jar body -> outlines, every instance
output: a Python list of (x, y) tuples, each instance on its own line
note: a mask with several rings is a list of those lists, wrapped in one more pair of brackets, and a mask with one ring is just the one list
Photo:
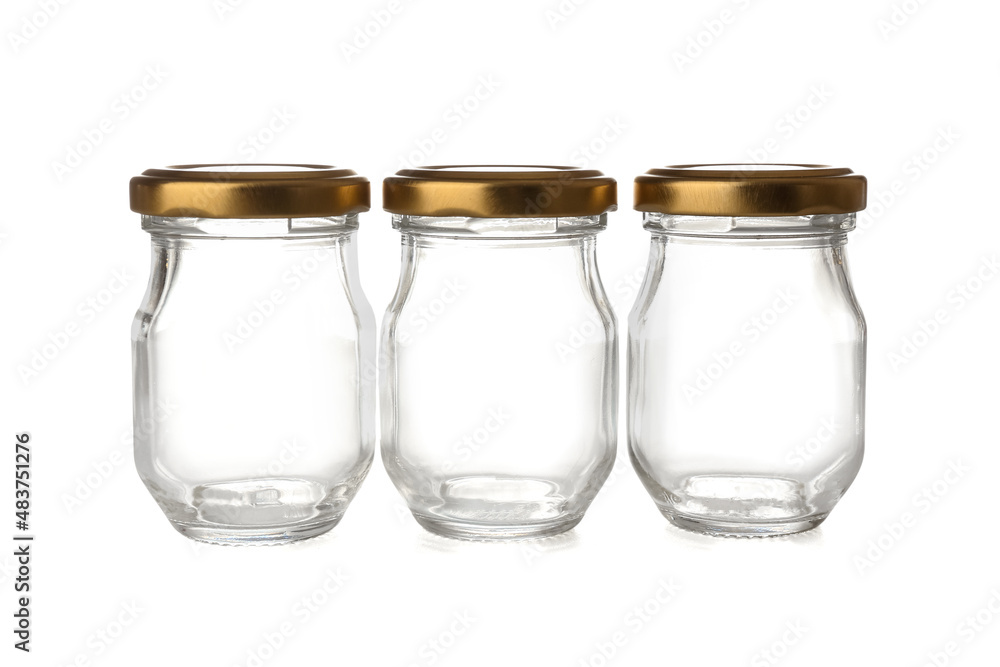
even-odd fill
[(634, 467), (662, 513), (677, 525), (702, 532), (726, 535), (763, 535), (799, 532), (822, 522), (855, 478), (862, 460), (864, 443), (865, 323), (851, 286), (843, 249), (847, 232), (854, 227), (854, 214), (760, 218), (681, 216), (646, 213), (646, 228), (652, 232), (651, 251), (645, 282), (630, 317), (628, 355), (628, 427), (630, 454)]
[(578, 523), (613, 466), (616, 445), (617, 345), (615, 320), (604, 293), (595, 262), (595, 233), (603, 228), (605, 217), (521, 220), (394, 217), (394, 224), (402, 233), (402, 266), (398, 290), (383, 322), (381, 399), (382, 453), (387, 472), (419, 523), (432, 532), (465, 539), (501, 539), (546, 536), (567, 530)]
[(331, 529), (340, 519), (370, 468), (374, 445), (374, 386), (364, 371), (374, 364), (374, 318), (358, 283), (355, 238), (357, 216), (306, 219), (228, 220), (143, 216), (143, 227), (152, 234), (152, 270), (147, 293), (133, 323), (134, 449), (138, 473), (175, 528), (194, 539), (227, 543), (271, 543), (311, 537)]

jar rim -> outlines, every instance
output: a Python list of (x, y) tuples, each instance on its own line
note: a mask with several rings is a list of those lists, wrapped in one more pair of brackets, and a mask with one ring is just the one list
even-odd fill
[(634, 180), (634, 208), (638, 211), (685, 215), (730, 216), (786, 216), (851, 213), (862, 210), (866, 207), (867, 179), (849, 169), (816, 164), (685, 164), (651, 169)]
[(187, 164), (147, 170), (130, 180), (130, 208), (135, 212), (151, 216), (244, 219), (341, 216), (370, 210), (370, 184), (366, 178), (349, 169), (317, 164), (269, 164), (231, 163), (227, 164)]
[(518, 165), (439, 165), (401, 170), (383, 181), (383, 208), (388, 212), (405, 215), (436, 217), (512, 218), (570, 217), (601, 215), (617, 208), (617, 185), (614, 179), (597, 170), (565, 166)]
[(581, 238), (594, 235), (606, 230), (607, 214), (586, 216), (536, 217), (477, 217), (427, 216), (394, 213), (392, 217), (393, 227), (408, 236), (449, 237), (458, 239), (499, 241)]

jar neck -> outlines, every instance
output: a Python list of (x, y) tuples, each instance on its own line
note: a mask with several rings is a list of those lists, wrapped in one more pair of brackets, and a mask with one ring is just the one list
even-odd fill
[(673, 294), (690, 304), (746, 303), (752, 312), (756, 303), (778, 298), (804, 303), (825, 299), (826, 303), (845, 304), (854, 300), (844, 243), (832, 237), (792, 237), (759, 239), (732, 239), (673, 235), (655, 231), (652, 236), (646, 278), (633, 311), (633, 316), (649, 308), (658, 293)]
[[(397, 312), (406, 302), (418, 309), (440, 301), (447, 304), (460, 299), (474, 310), (510, 309), (512, 313), (517, 311), (516, 301), (528, 298), (570, 302), (585, 293), (587, 300), (610, 313), (596, 265), (596, 236), (592, 234), (562, 238), (516, 238), (486, 239), (413, 234), (403, 232), (402, 237), (401, 268), (398, 289), (388, 311)], [(406, 317), (401, 330), (407, 330), (414, 323)]]
[(142, 216), (142, 228), (155, 237), (258, 239), (263, 238), (289, 239), (336, 236), (353, 233), (358, 227), (358, 215), (323, 217), (274, 218), (248, 219)]
[(540, 289), (558, 291), (561, 286), (568, 290), (584, 288), (589, 291), (599, 280), (596, 265), (596, 239), (594, 234), (562, 238), (513, 238), (491, 239), (412, 234), (404, 232), (402, 238), (400, 288), (396, 296), (404, 295), (420, 284), (442, 288), (454, 284), (463, 286), (478, 285), (483, 289), (511, 293), (530, 293)]
[(477, 240), (553, 240), (591, 237), (606, 228), (607, 214), (576, 217), (486, 218), (413, 216), (393, 214), (392, 225), (407, 237), (432, 237)]
[(752, 246), (790, 246), (807, 247), (840, 246), (846, 243), (847, 233), (855, 228), (856, 213), (795, 216), (766, 216), (744, 217), (674, 215), (656, 213), (644, 213), (644, 228), (656, 235), (664, 235), (671, 242), (709, 244), (716, 243)]

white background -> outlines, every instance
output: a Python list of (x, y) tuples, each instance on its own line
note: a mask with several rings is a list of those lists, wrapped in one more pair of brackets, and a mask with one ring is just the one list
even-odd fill
[[(47, 19), (38, 0), (6, 0), (3, 7), (0, 304), (3, 320), (0, 431), (4, 440), (0, 540), (11, 545), (13, 434), (30, 430), (34, 439), (33, 653), (12, 650), (12, 547), (0, 546), (2, 664), (253, 665), (252, 651), (268, 665), (768, 665), (922, 664), (994, 665), (1000, 650), (1000, 556), (996, 507), (999, 281), (988, 266), (1000, 246), (996, 217), (997, 83), (997, 3), (900, 0), (893, 26), (894, 0), (654, 2), (591, 0), (580, 5), (550, 1), (401, 0), (390, 22), (349, 58), (344, 49), (388, 2), (214, 0), (51, 2)], [(254, 549), (199, 546), (173, 531), (134, 472), (131, 456), (129, 328), (148, 276), (148, 238), (128, 208), (127, 179), (146, 168), (196, 161), (319, 162), (351, 167), (373, 180), (373, 211), (364, 215), (359, 239), (362, 283), (377, 314), (389, 303), (398, 274), (398, 236), (380, 207), (380, 180), (405, 163), (571, 163), (599, 168), (620, 181), (620, 208), (599, 240), (600, 271), (623, 328), (649, 243), (631, 204), (631, 178), (663, 164), (749, 160), (825, 163), (850, 167), (869, 178), (870, 204), (848, 246), (856, 291), (869, 323), (868, 452), (858, 480), (822, 528), (800, 536), (765, 540), (719, 540), (670, 528), (639, 484), (619, 442), (619, 466), (579, 527), (563, 537), (527, 544), (466, 544), (430, 536), (409, 518), (378, 461), (340, 526), (324, 537), (295, 546)], [(80, 331), (27, 380), (19, 369), (72, 323)], [(903, 364), (892, 360), (937, 312), (944, 321)], [(284, 626), (292, 633), (272, 652), (264, 639)], [(334, 594), (321, 591), (330, 571), (347, 578)], [(680, 588), (668, 602), (656, 601), (663, 581)], [(306, 616), (302, 597), (324, 601)], [(977, 291), (971, 301), (957, 296), (965, 285)], [(106, 302), (92, 314), (87, 299)]]

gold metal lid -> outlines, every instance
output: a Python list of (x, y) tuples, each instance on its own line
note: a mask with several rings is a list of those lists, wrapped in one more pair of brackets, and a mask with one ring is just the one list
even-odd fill
[(234, 218), (267, 218), (339, 216), (370, 210), (370, 185), (367, 179), (350, 170), (323, 165), (295, 164), (194, 164), (147, 170), (130, 180), (130, 206), (133, 211), (147, 215), (169, 217)]
[(684, 215), (727, 216), (784, 216), (851, 213), (865, 209), (867, 183), (866, 178), (846, 168), (835, 168), (823, 165), (795, 164), (709, 164), (705, 165), (682, 165), (653, 169), (635, 179), (634, 190), (634, 208), (640, 211)]
[(457, 166), (435, 166), (401, 170), (383, 182), (383, 208), (392, 213), (419, 216), (492, 218), (568, 217), (599, 215), (617, 208), (617, 188), (615, 180), (596, 170), (563, 166), (481, 165), (461, 165)]

